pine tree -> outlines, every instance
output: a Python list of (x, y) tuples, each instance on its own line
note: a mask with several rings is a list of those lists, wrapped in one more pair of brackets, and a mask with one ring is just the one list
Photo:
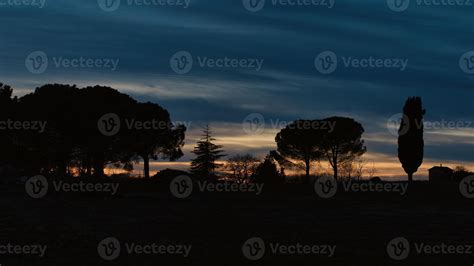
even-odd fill
[(214, 177), (216, 169), (222, 165), (215, 162), (225, 156), (224, 152), (221, 145), (217, 145), (212, 142), (216, 140), (211, 135), (212, 133), (208, 125), (204, 128), (202, 138), (197, 142), (197, 146), (194, 148), (193, 152), (197, 157), (191, 161), (191, 172), (199, 179), (210, 179)]

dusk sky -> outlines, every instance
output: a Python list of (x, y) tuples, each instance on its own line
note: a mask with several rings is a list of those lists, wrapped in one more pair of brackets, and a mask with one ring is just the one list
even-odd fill
[[(474, 70), (474, 53), (467, 53), (474, 50), (474, 6), (430, 6), (412, 0), (407, 9), (397, 13), (389, 7), (392, 3), (382, 0), (341, 0), (317, 2), (325, 5), (283, 5), (286, 1), (267, 0), (263, 8), (257, 11), (245, 9), (247, 0), (190, 0), (188, 7), (186, 1), (144, 1), (129, 1), (108, 0), (112, 10), (103, 10), (102, 0), (46, 0), (44, 7), (12, 4), (13, 0), (0, 0), (0, 81), (12, 86), (18, 96), (33, 92), (36, 87), (49, 83), (75, 84), (79, 87), (99, 84), (112, 87), (139, 100), (156, 102), (169, 110), (173, 120), (186, 123), (189, 127), (186, 136), (185, 156), (176, 164), (154, 163), (153, 170), (169, 167), (184, 167), (193, 156), (190, 152), (200, 134), (201, 127), (209, 122), (219, 143), (223, 145), (228, 154), (249, 153), (261, 157), (276, 147), (274, 139), (277, 132), (288, 123), (297, 119), (318, 119), (336, 115), (352, 117), (364, 125), (367, 149), (366, 160), (375, 163), (379, 176), (400, 176), (404, 174), (397, 157), (397, 137), (387, 123), (392, 117), (401, 112), (407, 96), (421, 96), (427, 113), (425, 117), (425, 160), (415, 177), (427, 176), (427, 169), (440, 164), (451, 166), (462, 164), (473, 170), (474, 138)], [(188, 73), (178, 73), (173, 64), (183, 55), (191, 55), (194, 64)], [(337, 55), (337, 68), (326, 74), (318, 67), (319, 59), (326, 59), (328, 54)], [(34, 74), (27, 66), (39, 55), (45, 55), (49, 65), (40, 73)], [(249, 118), (265, 119), (256, 130), (247, 130)], [(226, 59), (228, 64), (216, 66), (206, 59)], [(82, 59), (83, 64), (71, 66), (63, 59)], [(359, 65), (359, 59), (367, 59), (367, 68)], [(94, 66), (83, 62), (88, 59), (94, 59)]]

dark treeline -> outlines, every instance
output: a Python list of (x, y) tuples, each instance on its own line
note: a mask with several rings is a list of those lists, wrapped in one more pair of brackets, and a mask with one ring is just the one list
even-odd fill
[[(186, 128), (172, 123), (169, 113), (156, 103), (140, 103), (129, 96), (111, 88), (99, 86), (80, 88), (70, 85), (50, 84), (37, 88), (35, 92), (19, 98), (12, 97), (13, 89), (0, 83), (0, 120), (5, 130), (0, 130), (0, 169), (3, 169), (4, 175), (13, 173), (28, 176), (39, 174), (51, 176), (66, 176), (71, 174), (71, 169), (75, 169), (80, 175), (103, 176), (105, 167), (110, 164), (129, 170), (133, 169), (133, 163), (142, 160), (145, 164), (145, 177), (149, 176), (149, 160), (161, 158), (172, 160), (181, 158)], [(124, 121), (143, 122), (152, 120), (159, 121), (159, 126), (147, 129), (128, 126)], [(108, 135), (100, 131), (101, 123), (105, 123), (104, 127), (121, 128), (116, 134)], [(115, 121), (100, 121), (106, 114), (112, 114), (121, 120), (123, 125), (117, 125)], [(44, 128), (38, 125), (44, 122)]]
[[(19, 97), (13, 97), (13, 89), (9, 86), (0, 84), (0, 176), (30, 176), (39, 174), (47, 176), (65, 177), (73, 175), (102, 177), (106, 168), (110, 166), (130, 171), (136, 163), (143, 162), (145, 179), (150, 177), (150, 160), (164, 159), (173, 161), (182, 157), (186, 129), (185, 125), (177, 125), (172, 122), (169, 112), (156, 103), (148, 102), (144, 103), (138, 102), (129, 96), (109, 87), (99, 86), (79, 88), (74, 85), (50, 84), (38, 88), (32, 93)], [(223, 166), (218, 161), (227, 156), (220, 145), (214, 144), (209, 127), (205, 127), (203, 135), (192, 152), (195, 156), (191, 163), (191, 174), (198, 179), (219, 179), (217, 172), (220, 167), (232, 173), (231, 177), (239, 183), (257, 179), (282, 183), (285, 177), (285, 169), (305, 170), (305, 183), (310, 182), (311, 167), (315, 163), (326, 162), (331, 168), (335, 180), (354, 178), (350, 172), (358, 171), (357, 178), (361, 177), (363, 165), (357, 160), (367, 151), (363, 138), (364, 128), (360, 123), (351, 118), (333, 116), (325, 119), (305, 120), (296, 120), (280, 130), (275, 139), (277, 149), (268, 153), (263, 161), (248, 154), (231, 156)], [(423, 161), (424, 139), (422, 123), (425, 112), (420, 97), (408, 98), (403, 111), (404, 115), (399, 128), (399, 143), (398, 156), (410, 182)], [(358, 170), (356, 164), (361, 164)]]

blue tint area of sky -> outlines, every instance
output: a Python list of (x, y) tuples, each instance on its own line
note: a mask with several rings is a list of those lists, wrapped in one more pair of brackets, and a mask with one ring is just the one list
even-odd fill
[[(243, 7), (242, 0), (213, 1), (209, 0), (191, 0), (189, 8), (174, 6), (141, 6), (122, 0), (119, 10), (107, 13), (99, 7), (97, 0), (47, 0), (43, 8), (28, 6), (0, 6), (0, 80), (14, 87), (17, 94), (22, 95), (45, 83), (70, 83), (82, 86), (97, 84), (112, 86), (143, 101), (153, 101), (165, 106), (176, 120), (218, 124), (229, 123), (240, 124), (250, 113), (260, 113), (267, 119), (289, 121), (300, 118), (322, 118), (333, 115), (353, 116), (363, 123), (369, 138), (375, 135), (388, 139), (393, 138), (386, 130), (386, 122), (393, 114), (400, 113), (407, 96), (422, 96), (427, 111), (426, 120), (473, 121), (474, 76), (463, 72), (459, 64), (460, 56), (474, 49), (474, 6), (420, 6), (413, 0), (405, 12), (393, 12), (385, 1), (365, 0), (336, 0), (333, 8), (318, 6), (293, 6), (273, 5), (271, 0), (267, 0), (264, 8), (257, 12), (250, 12)], [(434, 160), (449, 160), (470, 161), (474, 150), (473, 132), (474, 124), (462, 129), (462, 143), (451, 141), (451, 131), (427, 142), (426, 156)], [(259, 71), (248, 69), (211, 69), (198, 67), (197, 57), (217, 58), (256, 59), (263, 60), (263, 68)], [(53, 67), (53, 58), (83, 58), (119, 59), (118, 70)], [(362, 58), (401, 59), (408, 60), (408, 67), (403, 71), (396, 69), (363, 69), (344, 66), (342, 58)], [(192, 54), (195, 63), (191, 72), (180, 76), (170, 68), (170, 59), (177, 51), (186, 51)], [(44, 51), (50, 60), (47, 72), (33, 75), (25, 68), (25, 58), (34, 51)], [(323, 51), (333, 51), (338, 57), (338, 68), (334, 73), (326, 75), (319, 73), (314, 65), (316, 56)], [(370, 151), (393, 155), (393, 145), (379, 140), (368, 143)]]

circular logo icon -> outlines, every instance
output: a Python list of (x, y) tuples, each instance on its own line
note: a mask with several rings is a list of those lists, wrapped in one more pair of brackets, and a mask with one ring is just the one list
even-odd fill
[(98, 129), (104, 136), (108, 136), (108, 137), (116, 135), (120, 131), (121, 125), (120, 119), (118, 115), (113, 113), (109, 113), (104, 115), (98, 120)]
[(464, 178), (463, 179), (460, 183), (459, 185), (459, 189), (462, 195), (467, 198), (471, 199), (474, 198), (474, 175), (471, 175)]
[(395, 238), (388, 243), (387, 246), (387, 252), (390, 258), (394, 259), (395, 260), (403, 260), (407, 258), (408, 258), (410, 251), (410, 244), (408, 240), (406, 238), (402, 237), (397, 237), (399, 238)]
[(193, 65), (193, 60), (192, 56), (189, 52), (185, 51), (179, 51), (172, 56), (170, 60), (170, 66), (173, 71), (178, 74), (185, 74), (189, 73), (192, 69)]
[(321, 53), (320, 53), (315, 59), (314, 63), (317, 70), (319, 72), (322, 74), (330, 74), (334, 72), (337, 69), (338, 63), (337, 57), (335, 53), (331, 51), (325, 51)]
[(44, 197), (47, 194), (49, 185), (48, 186), (48, 181), (44, 176), (38, 175), (30, 178), (26, 181), (25, 186), (26, 193), (31, 197), (36, 199)]
[(462, 71), (467, 74), (474, 74), (474, 51), (470, 51), (465, 53), (460, 57), (459, 64), (459, 65)]
[(390, 9), (395, 12), (402, 12), (409, 8), (410, 2), (410, 0), (387, 0), (387, 4)]
[(174, 196), (181, 199), (186, 198), (190, 196), (193, 190), (193, 184), (192, 180), (189, 176), (183, 175), (182, 175), (173, 179), (170, 184), (170, 190), (173, 196)]
[(338, 186), (336, 181), (333, 177), (325, 176), (326, 177), (321, 177), (317, 179), (314, 185), (314, 187), (316, 194), (320, 197), (325, 199), (334, 197), (337, 192), (337, 186)]
[(114, 237), (109, 237), (99, 242), (97, 249), (99, 256), (103, 259), (109, 261), (117, 259), (120, 255), (121, 249), (120, 243), (118, 239)]
[(244, 8), (251, 12), (257, 12), (263, 9), (265, 5), (265, 0), (243, 0), (243, 4)]
[(27, 57), (25, 61), (25, 65), (28, 71), (33, 74), (41, 74), (45, 72), (47, 70), (48, 66), (48, 58), (45, 52), (41, 51), (37, 51), (30, 53)]
[(121, 2), (121, 0), (98, 0), (98, 4), (99, 6), (103, 11), (110, 12), (116, 11), (120, 6)]
[(404, 135), (408, 133), (410, 127), (410, 123), (408, 117), (405, 115), (401, 113), (397, 113), (389, 118), (386, 125), (389, 132), (392, 136)]
[(262, 114), (258, 113), (252, 113), (244, 118), (242, 126), (245, 133), (250, 134), (260, 134), (264, 132), (265, 128), (265, 120)]
[(242, 250), (244, 257), (250, 260), (254, 261), (259, 260), (264, 257), (265, 253), (265, 245), (264, 240), (258, 237), (253, 237), (244, 242), (242, 246)]

